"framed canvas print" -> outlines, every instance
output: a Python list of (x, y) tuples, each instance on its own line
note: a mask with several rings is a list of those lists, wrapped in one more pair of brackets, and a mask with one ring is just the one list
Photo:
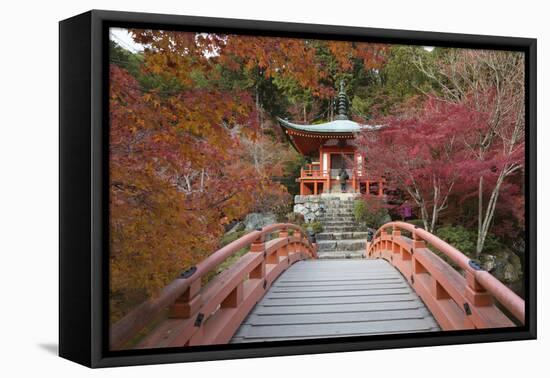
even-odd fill
[(102, 11), (92, 11), (60, 22), (60, 356), (91, 367), (98, 367), (528, 339), (536, 338), (536, 199), (535, 186), (536, 43), (533, 39)]

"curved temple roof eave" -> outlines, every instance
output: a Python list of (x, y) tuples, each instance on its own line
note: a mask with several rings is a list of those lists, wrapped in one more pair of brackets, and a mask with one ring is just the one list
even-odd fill
[(282, 127), (294, 130), (308, 133), (338, 135), (339, 134), (354, 134), (364, 130), (377, 130), (381, 128), (381, 125), (362, 125), (350, 120), (337, 120), (325, 123), (314, 125), (301, 125), (290, 122), (279, 117), (277, 119)]

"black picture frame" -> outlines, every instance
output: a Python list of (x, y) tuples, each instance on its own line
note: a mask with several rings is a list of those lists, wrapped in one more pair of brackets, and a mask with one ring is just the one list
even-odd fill
[[(536, 339), (536, 85), (537, 39), (428, 32), (260, 21), (93, 10), (60, 22), (59, 57), (60, 172), (59, 277), (59, 356), (90, 367), (101, 367), (289, 355), (456, 344)], [(512, 50), (525, 52), (526, 61), (526, 175), (526, 257), (525, 261), (526, 325), (518, 328), (468, 331), (449, 331), (426, 334), (410, 334), (278, 342), (263, 344), (218, 345), (202, 347), (125, 351), (108, 351), (108, 192), (107, 188), (108, 176), (108, 28), (114, 26), (187, 31), (206, 30), (213, 32), (410, 44), (419, 45)]]

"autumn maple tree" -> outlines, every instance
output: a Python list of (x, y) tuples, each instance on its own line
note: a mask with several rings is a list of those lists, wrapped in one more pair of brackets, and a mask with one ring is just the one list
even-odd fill
[(516, 174), (523, 175), (525, 148), (525, 122), (524, 57), (523, 53), (499, 51), (458, 49), (449, 51), (437, 66), (425, 67), (420, 60), (416, 62), (421, 71), (435, 82), (440, 93), (440, 100), (466, 107), (476, 119), (469, 127), (464, 129), (461, 142), (469, 152), (464, 164), (469, 172), (468, 179), (473, 178), (477, 185), (477, 218), (478, 236), (475, 254), (480, 255), (490, 228), (494, 222), (494, 216), (504, 183)]
[[(160, 75), (160, 80), (177, 84), (168, 89), (144, 89), (136, 79), (117, 65), (111, 65), (110, 90), (111, 254), (111, 287), (113, 306), (116, 310), (118, 302), (128, 302), (128, 297), (153, 296), (183, 269), (196, 263), (217, 249), (219, 236), (223, 233), (225, 223), (241, 217), (254, 207), (256, 199), (265, 197), (268, 193), (276, 198), (287, 195), (284, 188), (269, 181), (268, 175), (259, 175), (253, 165), (247, 164), (246, 153), (242, 146), (242, 138), (255, 138), (256, 126), (253, 115), (254, 109), (251, 97), (246, 92), (224, 91), (212, 86), (205, 88), (195, 85), (191, 76), (198, 71), (208, 75), (211, 69), (210, 64), (204, 56), (205, 47), (201, 45), (191, 54), (182, 58), (179, 54), (164, 50), (163, 39), (159, 39), (158, 45), (145, 55), (143, 70), (151, 75)], [(180, 34), (174, 33), (173, 38), (183, 47), (197, 45), (197, 40), (179, 39)], [(115, 318), (121, 314), (114, 311)]]
[(377, 45), (314, 41), (298, 39), (174, 32), (136, 29), (131, 31), (134, 40), (146, 48), (140, 55), (130, 55), (112, 46), (113, 59), (110, 70), (110, 153), (111, 295), (114, 320), (128, 310), (129, 304), (154, 295), (183, 269), (198, 262), (217, 249), (226, 225), (254, 210), (266, 210), (291, 201), (286, 188), (272, 178), (282, 176), (289, 161), (296, 158), (283, 137), (273, 130), (273, 115), (269, 113), (285, 83), (292, 83), (297, 90), (322, 100), (334, 95), (335, 65), (326, 66), (326, 57), (319, 54), (321, 44), (344, 73), (360, 60), (368, 68), (379, 66), (384, 47)]
[[(437, 63), (428, 65), (418, 56), (412, 60), (418, 71), (433, 83), (433, 89), (420, 97), (411, 97), (409, 103), (403, 103), (401, 109), (390, 116), (376, 119), (381, 126), (380, 130), (363, 132), (357, 142), (368, 160), (368, 166), (371, 174), (382, 176), (387, 180), (390, 189), (405, 192), (417, 207), (425, 228), (431, 232), (435, 231), (442, 212), (447, 209), (450, 200), (459, 201), (463, 206), (466, 201), (477, 200), (477, 232), (476, 256), (481, 255), (490, 227), (494, 225), (500, 197), (501, 206), (513, 209), (514, 218), (521, 224), (521, 200), (523, 196), (521, 187), (525, 148), (525, 131), (523, 75), (523, 56), (517, 53), (476, 50), (464, 50), (454, 49), (445, 52)], [(503, 195), (503, 188), (509, 189)], [(453, 214), (459, 219), (460, 214)]]
[(465, 157), (458, 139), (463, 128), (467, 127), (470, 120), (466, 110), (461, 107), (431, 99), (425, 103), (421, 110), (410, 114), (386, 118), (383, 126), (379, 129), (364, 131), (357, 139), (358, 150), (365, 156), (369, 177), (385, 177), (387, 191), (398, 190), (405, 192), (418, 208), (425, 229), (431, 232), (435, 230), (441, 212), (447, 208), (449, 199), (458, 178), (455, 164)]

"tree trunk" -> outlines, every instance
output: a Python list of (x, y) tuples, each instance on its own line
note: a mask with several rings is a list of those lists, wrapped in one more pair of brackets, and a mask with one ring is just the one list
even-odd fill
[(434, 192), (433, 197), (433, 203), (432, 216), (430, 229), (428, 231), (433, 234), (437, 220), (439, 211), (439, 207), (438, 203), (439, 199), (439, 194), (440, 190), (439, 185), (436, 184), (436, 181), (434, 177), (433, 182), (433, 188)]
[(507, 167), (501, 171), (501, 172), (493, 189), (484, 215), (482, 214), (483, 208), (480, 209), (480, 214), (479, 219), (480, 223), (478, 226), (478, 236), (476, 248), (476, 257), (479, 257), (483, 249), (485, 243), (489, 228), (493, 219), (497, 201), (499, 196), (501, 186), (507, 174), (506, 175)]
[(479, 256), (483, 247), (481, 240), (483, 220), (483, 176), (481, 176), (479, 180), (478, 189), (478, 231), (477, 236), (476, 253), (476, 257), (480, 257)]

